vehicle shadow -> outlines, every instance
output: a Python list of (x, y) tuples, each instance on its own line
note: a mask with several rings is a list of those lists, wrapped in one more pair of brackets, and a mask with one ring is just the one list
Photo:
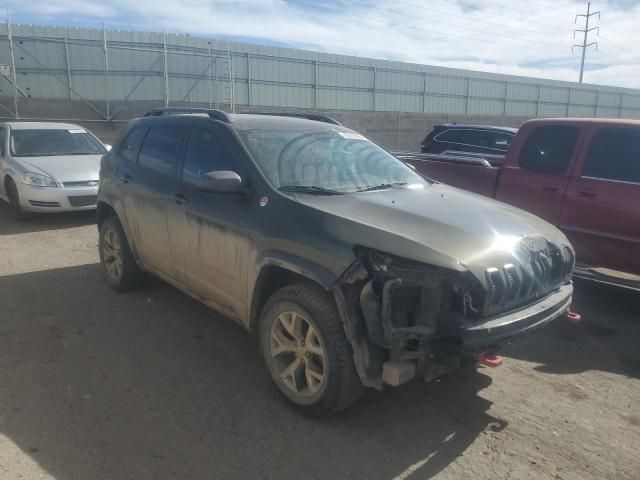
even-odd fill
[(577, 279), (575, 283), (575, 290), (572, 310), (582, 314), (582, 321), (574, 325), (562, 318), (555, 321), (537, 333), (516, 343), (505, 350), (505, 355), (542, 364), (535, 369), (544, 373), (569, 374), (593, 370), (606, 371), (631, 377), (640, 378), (640, 293)]
[[(115, 294), (102, 279), (99, 265), (94, 264), (0, 277), (0, 433), (55, 478), (125, 479), (228, 478), (347, 478), (390, 479), (418, 463), (416, 478), (429, 478), (455, 460), (483, 432), (500, 431), (507, 423), (486, 413), (492, 403), (477, 394), (492, 383), (488, 376), (475, 372), (455, 373), (429, 385), (418, 382), (384, 392), (369, 391), (353, 409), (328, 419), (309, 419), (292, 412), (271, 386), (253, 342), (242, 328), (213, 314), (208, 308), (160, 281), (153, 280), (143, 289), (126, 294)], [(4, 465), (9, 473), (20, 466)]]
[(37, 214), (26, 220), (18, 221), (14, 218), (9, 206), (6, 202), (0, 200), (0, 235), (9, 235), (63, 229), (89, 225), (96, 223), (96, 215), (95, 210), (72, 212), (59, 213)]

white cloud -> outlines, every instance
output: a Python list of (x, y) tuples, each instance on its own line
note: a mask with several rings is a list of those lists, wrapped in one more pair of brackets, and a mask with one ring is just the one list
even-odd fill
[[(95, 0), (32, 0), (25, 2), (11, 0), (8, 7), (21, 18), (30, 15), (34, 22), (43, 14), (48, 22), (64, 23), (67, 16), (123, 26), (128, 24), (139, 28), (196, 33), (215, 36), (244, 37), (329, 52), (545, 78), (577, 80), (580, 51), (571, 56), (571, 44), (581, 41), (572, 37), (574, 15), (584, 10), (584, 2), (568, 0), (513, 0), (435, 0), (428, 2), (417, 0), (340, 0), (321, 2), (306, 0), (136, 0), (113, 0), (106, 5)], [(640, 31), (636, 25), (640, 15), (640, 1), (602, 1), (594, 6), (602, 11), (602, 21), (592, 18), (592, 25), (600, 25), (601, 39), (592, 31), (591, 41), (599, 40), (599, 50), (589, 49), (585, 82), (640, 88)]]

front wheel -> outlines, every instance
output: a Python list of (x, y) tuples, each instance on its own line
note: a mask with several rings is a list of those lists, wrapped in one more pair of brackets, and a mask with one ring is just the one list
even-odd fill
[(272, 380), (279, 391), (292, 405), (303, 413), (312, 416), (324, 416), (336, 413), (347, 408), (358, 399), (363, 389), (353, 364), (352, 351), (344, 333), (343, 326), (333, 299), (329, 293), (313, 283), (301, 283), (280, 289), (268, 301), (263, 311), (260, 328), (260, 342), (263, 355)]

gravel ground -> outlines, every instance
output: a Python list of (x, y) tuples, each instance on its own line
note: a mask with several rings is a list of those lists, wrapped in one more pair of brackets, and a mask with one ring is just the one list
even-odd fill
[(96, 248), (97, 236), (92, 214), (41, 217), (23, 224), (14, 223), (4, 205), (0, 205), (0, 479), (217, 479), (221, 478), (336, 479), (517, 479), (640, 479), (640, 294), (578, 282), (574, 306), (585, 318), (578, 327), (561, 320), (509, 347), (503, 367), (449, 375), (429, 384), (418, 382), (383, 392), (369, 391), (352, 410), (326, 420), (310, 420), (291, 412), (271, 387), (255, 347), (244, 330), (157, 279), (135, 293), (116, 294), (102, 281)]

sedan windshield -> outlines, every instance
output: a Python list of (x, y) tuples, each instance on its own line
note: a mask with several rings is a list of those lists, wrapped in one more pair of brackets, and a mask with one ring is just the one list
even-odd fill
[(48, 156), (85, 155), (100, 155), (106, 152), (105, 147), (91, 134), (83, 129), (58, 129), (16, 130), (11, 131), (10, 144), (12, 156), (19, 157)]
[(244, 142), (266, 177), (274, 187), (283, 191), (317, 194), (343, 193), (378, 190), (392, 188), (420, 188), (424, 186), (425, 180), (402, 162), (356, 132), (328, 130), (313, 131), (305, 130), (298, 131), (284, 130), (249, 130), (239, 132)]

